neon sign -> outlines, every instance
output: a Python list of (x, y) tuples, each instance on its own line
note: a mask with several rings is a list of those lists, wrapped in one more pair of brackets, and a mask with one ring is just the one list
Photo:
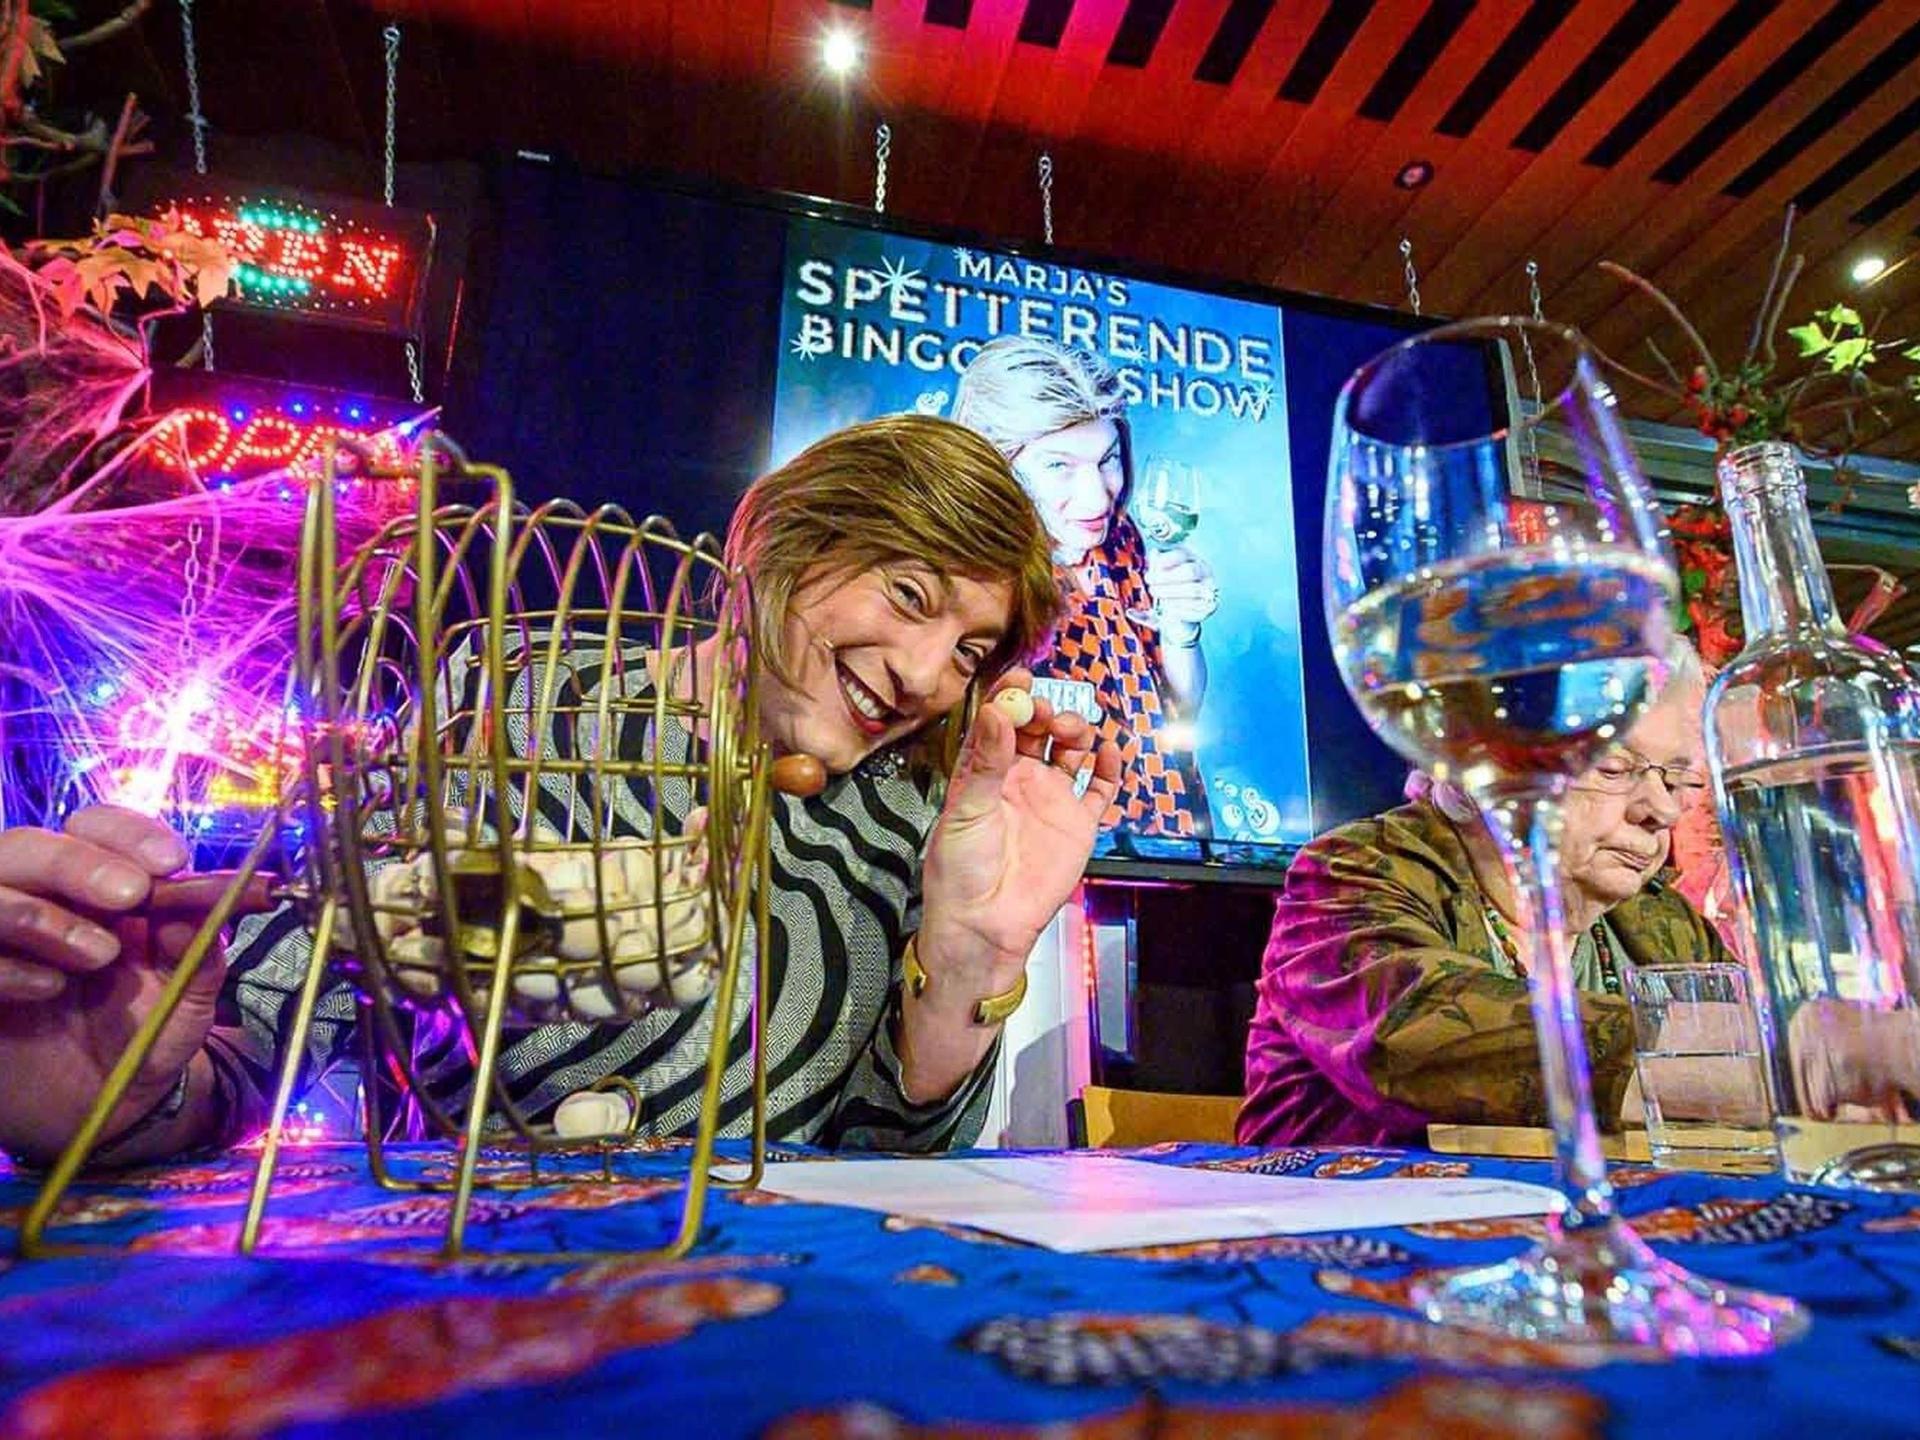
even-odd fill
[(435, 230), (431, 217), (421, 212), (395, 210), (351, 200), (292, 193), (225, 193), (178, 201), (182, 226), (191, 234), (217, 240), (236, 260), (233, 303), (251, 308), (393, 332), (417, 334), (420, 303)]
[(380, 465), (399, 465), (406, 441), (434, 412), (312, 387), (228, 379), (171, 381), (156, 377), (156, 390), (168, 401), (143, 444), (143, 459), (169, 475), (192, 478), (214, 489), (232, 489), (235, 483), (285, 471), (285, 498), (292, 498), (295, 478), (306, 466), (318, 471), (329, 448), (338, 440), (351, 440)]

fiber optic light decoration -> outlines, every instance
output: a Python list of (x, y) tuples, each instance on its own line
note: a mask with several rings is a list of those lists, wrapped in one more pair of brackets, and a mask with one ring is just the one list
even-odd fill
[(436, 228), (430, 214), (350, 199), (278, 189), (227, 189), (183, 197), (174, 202), (187, 232), (217, 240), (236, 258), (234, 298), (222, 303), (390, 333), (416, 335)]
[[(365, 448), (382, 467), (398, 467), (406, 443), (437, 414), (436, 409), (308, 386), (236, 379), (189, 370), (156, 374), (154, 398), (156, 420), (142, 444), (142, 459), (170, 477), (193, 480), (213, 490), (231, 491), (235, 485), (281, 472), (281, 499), (295, 499), (300, 475), (308, 469), (318, 474), (332, 441), (351, 440)], [(342, 488), (364, 484), (357, 477), (341, 480)]]

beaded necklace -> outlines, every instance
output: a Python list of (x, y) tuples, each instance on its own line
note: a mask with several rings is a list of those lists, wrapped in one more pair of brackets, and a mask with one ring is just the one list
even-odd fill
[[(1594, 946), (1601, 974), (1601, 983), (1605, 993), (1618, 995), (1622, 993), (1618, 961), (1610, 934), (1603, 919), (1594, 922), (1587, 932)], [(1528, 970), (1521, 958), (1518, 942), (1505, 918), (1483, 894), (1482, 907), (1489, 933), (1518, 976), (1525, 978)]]

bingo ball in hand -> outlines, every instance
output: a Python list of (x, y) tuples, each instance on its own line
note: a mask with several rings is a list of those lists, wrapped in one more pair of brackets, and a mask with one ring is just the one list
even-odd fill
[(1028, 690), (1015, 686), (1010, 686), (997, 692), (992, 698), (991, 703), (1005, 714), (1011, 723), (1017, 728), (1029, 724), (1035, 713), (1033, 697)]

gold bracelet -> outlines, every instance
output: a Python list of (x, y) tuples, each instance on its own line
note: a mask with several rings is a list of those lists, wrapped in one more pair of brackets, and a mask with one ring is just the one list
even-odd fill
[[(981, 999), (976, 1003), (973, 1014), (974, 1023), (983, 1026), (994, 1026), (1002, 1023), (1017, 1010), (1025, 998), (1029, 985), (1024, 969), (1015, 984), (1004, 992)], [(902, 955), (903, 981), (908, 994), (919, 999), (929, 983), (929, 974), (918, 959), (916, 935), (910, 938)]]

